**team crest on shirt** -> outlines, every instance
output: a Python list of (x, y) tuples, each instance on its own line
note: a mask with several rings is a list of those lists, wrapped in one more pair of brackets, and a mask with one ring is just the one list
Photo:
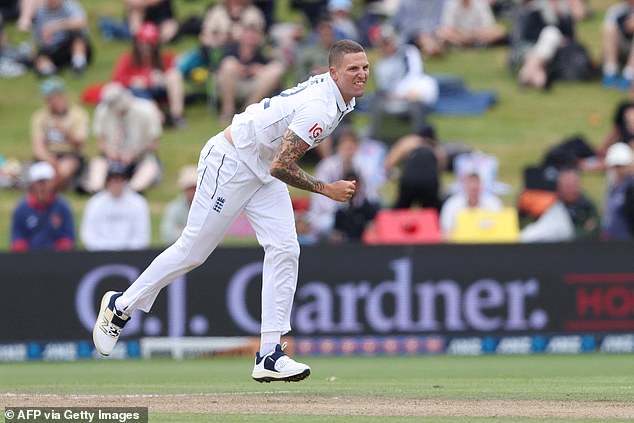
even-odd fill
[(55, 228), (57, 228), (61, 226), (62, 224), (62, 217), (57, 213), (53, 213), (50, 218), (50, 222), (52, 227)]
[(310, 137), (315, 140), (323, 133), (323, 127), (322, 129), (319, 125), (319, 123), (315, 123), (309, 130)]

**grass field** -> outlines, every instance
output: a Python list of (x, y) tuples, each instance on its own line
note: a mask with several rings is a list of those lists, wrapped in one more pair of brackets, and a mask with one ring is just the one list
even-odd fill
[[(612, 115), (617, 103), (627, 95), (619, 91), (603, 89), (599, 81), (566, 84), (556, 83), (550, 92), (522, 90), (506, 67), (507, 52), (505, 48), (454, 50), (441, 59), (425, 60), (427, 73), (456, 75), (464, 79), (469, 87), (480, 90), (493, 90), (499, 95), (499, 102), (493, 109), (481, 116), (451, 118), (436, 116), (429, 118), (437, 126), (439, 138), (444, 141), (457, 140), (498, 157), (500, 164), (499, 178), (512, 186), (512, 193), (502, 200), (508, 205), (513, 205), (521, 185), (521, 170), (524, 165), (538, 163), (547, 147), (575, 133), (584, 134), (590, 143), (598, 146), (611, 126)], [(162, 138), (159, 152), (166, 168), (163, 183), (147, 192), (152, 216), (152, 244), (159, 247), (158, 225), (166, 202), (177, 194), (176, 175), (182, 165), (196, 162), (200, 149), (206, 140), (222, 128), (214, 111), (210, 112), (203, 103), (187, 107), (188, 128), (184, 131), (167, 131)], [(24, 161), (31, 159), (29, 117), (43, 103), (38, 91), (38, 80), (31, 73), (16, 79), (0, 79), (0, 154)], [(117, 56), (130, 46), (125, 42), (106, 42), (100, 37), (97, 25), (99, 16), (105, 15), (115, 18), (121, 16), (120, 4), (115, 1), (82, 1), (88, 12), (95, 49), (95, 61), (83, 77), (79, 78), (64, 74), (73, 98), (77, 99), (82, 89), (91, 84), (108, 80)], [(589, 48), (595, 60), (600, 60), (600, 28), (604, 10), (611, 4), (612, 0), (589, 0), (596, 15), (578, 24), (578, 36)], [(0, 250), (7, 248), (11, 212), (22, 193), (15, 191), (0, 190)], [(604, 189), (604, 176), (597, 174), (587, 174), (584, 182), (591, 196), (601, 209)], [(183, 19), (193, 14), (200, 14), (207, 1), (175, 0), (177, 14)], [(276, 1), (278, 19), (299, 21), (299, 14), (288, 9), (288, 0)], [(87, 197), (66, 192), (79, 224)], [(191, 37), (168, 47), (179, 54), (196, 43)], [(18, 33), (12, 25), (7, 28), (11, 41), (16, 43), (28, 39), (28, 35)], [(384, 193), (385, 205), (392, 204), (394, 194), (393, 184), (388, 184)], [(354, 112), (354, 124), (360, 128), (367, 124), (368, 116)], [(95, 153), (95, 141), (91, 136), (86, 147), (88, 157)], [(377, 56), (377, 51), (368, 51), (372, 65)]]
[(8, 406), (30, 406), (85, 407), (140, 406), (149, 407), (151, 422), (188, 422), (289, 421), (326, 422), (336, 421), (373, 422), (419, 421), (430, 422), (569, 422), (625, 422), (634, 420), (634, 355), (558, 355), (454, 357), (446, 356), (410, 357), (348, 357), (308, 358), (303, 360), (313, 367), (313, 374), (301, 383), (258, 384), (250, 379), (251, 360), (244, 358), (223, 358), (177, 361), (87, 361), (68, 363), (25, 363), (0, 365), (0, 408)]

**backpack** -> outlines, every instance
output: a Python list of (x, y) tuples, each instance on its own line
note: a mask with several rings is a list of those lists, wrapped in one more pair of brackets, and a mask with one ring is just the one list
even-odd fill
[(586, 48), (581, 44), (571, 39), (571, 41), (558, 49), (551, 66), (551, 78), (566, 81), (573, 81), (588, 80), (594, 76), (596, 68)]

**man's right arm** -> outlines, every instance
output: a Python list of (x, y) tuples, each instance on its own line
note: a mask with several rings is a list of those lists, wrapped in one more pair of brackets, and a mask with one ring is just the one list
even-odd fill
[(354, 193), (356, 188), (356, 181), (338, 181), (327, 184), (310, 175), (300, 168), (297, 162), (301, 159), (308, 150), (310, 146), (304, 140), (291, 130), (287, 129), (283, 135), (280, 148), (273, 160), (270, 171), (271, 175), (291, 186), (304, 190), (312, 192), (319, 193), (337, 201), (346, 201), (350, 199)]

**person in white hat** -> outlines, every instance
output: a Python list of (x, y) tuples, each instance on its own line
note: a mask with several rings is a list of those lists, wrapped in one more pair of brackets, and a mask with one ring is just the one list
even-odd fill
[(104, 86), (101, 95), (101, 101), (95, 110), (93, 121), (93, 130), (96, 137), (99, 154), (91, 160), (87, 180), (84, 188), (92, 194), (101, 191), (105, 186), (108, 168), (114, 162), (122, 162), (131, 176), (128, 183), (131, 189), (138, 192), (143, 192), (160, 180), (161, 168), (157, 154), (162, 128), (160, 112), (153, 101), (135, 97), (124, 87), (120, 83), (113, 82)]
[(182, 193), (168, 204), (163, 215), (160, 226), (160, 232), (162, 241), (166, 244), (172, 244), (179, 238), (186, 225), (190, 207), (193, 200), (196, 189), (197, 179), (197, 167), (192, 165), (181, 167), (177, 184)]
[(602, 237), (609, 240), (629, 240), (634, 239), (634, 153), (629, 145), (624, 143), (617, 143), (610, 146), (606, 152), (605, 163), (607, 170), (608, 186), (604, 209), (604, 215), (602, 224), (603, 228)]
[(54, 182), (56, 175), (55, 170), (52, 165), (47, 162), (38, 162), (29, 167), (28, 178), (29, 187), (27, 194), (18, 204), (13, 213), (11, 231), (11, 242), (10, 249), (14, 252), (22, 252), (37, 249), (62, 250), (73, 250), (75, 245), (74, 221), (72, 211), (65, 200), (56, 194)]

